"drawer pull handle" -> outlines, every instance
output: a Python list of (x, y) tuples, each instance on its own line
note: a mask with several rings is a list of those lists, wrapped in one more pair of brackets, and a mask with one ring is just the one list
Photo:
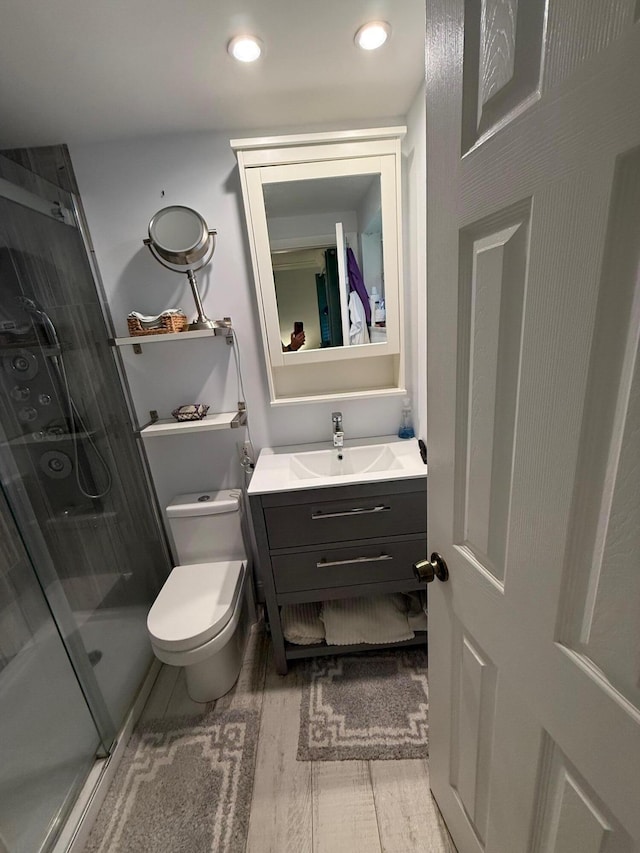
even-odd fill
[(334, 512), (316, 512), (311, 515), (312, 520), (342, 517), (363, 514), (377, 513), (391, 510), (391, 506), (382, 505), (378, 505), (374, 507), (364, 507), (354, 508), (346, 511)]
[(362, 556), (352, 559), (332, 561), (321, 560), (316, 563), (316, 567), (320, 568), (345, 565), (349, 565), (363, 563), (392, 560), (394, 556), (386, 554), (380, 554), (382, 555), (372, 557)]

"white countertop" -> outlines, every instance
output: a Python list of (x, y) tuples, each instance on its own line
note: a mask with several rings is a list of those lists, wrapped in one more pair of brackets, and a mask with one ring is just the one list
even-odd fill
[(248, 487), (248, 494), (260, 494), (331, 487), (335, 486), (427, 477), (427, 465), (422, 461), (417, 439), (400, 439), (396, 436), (383, 436), (363, 439), (351, 439), (344, 442), (345, 459), (350, 449), (386, 445), (393, 455), (394, 467), (388, 470), (363, 471), (355, 473), (300, 477), (295, 459), (304, 461), (304, 454), (314, 454), (316, 459), (319, 452), (337, 456), (337, 452), (330, 441), (262, 449)]

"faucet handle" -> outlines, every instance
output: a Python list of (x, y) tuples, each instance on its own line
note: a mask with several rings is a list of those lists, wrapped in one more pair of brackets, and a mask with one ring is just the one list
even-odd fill
[(344, 441), (344, 435), (342, 423), (342, 412), (332, 412), (333, 432), (333, 443), (334, 447), (342, 448)]

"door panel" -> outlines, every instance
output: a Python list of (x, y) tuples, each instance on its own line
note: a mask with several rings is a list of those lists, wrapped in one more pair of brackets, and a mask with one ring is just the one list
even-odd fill
[[(449, 563), (450, 581), (430, 588), (430, 770), (432, 789), (460, 852), (509, 853), (640, 850), (640, 691), (640, 582), (637, 571), (640, 549), (640, 396), (637, 367), (640, 332), (640, 111), (636, 92), (640, 73), (640, 27), (632, 24), (634, 2), (596, 3), (429, 0), (427, 7), (428, 348), (429, 546)], [(523, 13), (533, 16), (527, 28), (521, 25)]]
[[(601, 278), (584, 422), (565, 570), (567, 579), (563, 597), (563, 609), (558, 631), (559, 640), (594, 663), (627, 699), (640, 706), (640, 622), (637, 618), (640, 597), (640, 576), (631, 556), (640, 552), (640, 384), (637, 354), (640, 329), (640, 291), (637, 286), (640, 239), (640, 220), (635, 212), (640, 209), (640, 148), (618, 159), (613, 186), (611, 211)], [(579, 566), (587, 566), (589, 570), (578, 572)]]
[(455, 540), (459, 547), (467, 549), (501, 587), (504, 582), (506, 547), (516, 406), (528, 247), (528, 229), (530, 200), (479, 224), (467, 227), (461, 234), (458, 339), (458, 383), (456, 455)]
[(570, 2), (555, 2), (550, 4), (548, 16), (548, 27), (555, 37), (550, 41), (543, 85), (545, 90), (551, 90), (582, 63), (605, 48), (613, 41), (623, 36), (638, 18), (640, 7), (638, 0), (609, 0), (589, 3), (588, 15), (566, 13), (571, 4)]
[(454, 695), (453, 714), (455, 722), (455, 738), (452, 744), (452, 785), (457, 792), (463, 807), (481, 841), (486, 838), (488, 800), (486, 795), (489, 789), (491, 768), (489, 746), (491, 742), (491, 733), (495, 724), (496, 688), (496, 667), (483, 651), (479, 649), (472, 638), (459, 625), (459, 631), (454, 641), (456, 650), (455, 679), (456, 690)]
[(537, 96), (541, 73), (542, 50), (546, 0), (485, 0), (481, 3), (476, 0), (466, 0), (465, 9), (463, 97), (462, 110), (462, 152), (468, 152), (479, 139), (517, 115)]
[(582, 853), (630, 853), (634, 849), (632, 841), (608, 810), (571, 765), (556, 745), (547, 737), (544, 744), (544, 759), (541, 769), (540, 791), (545, 793), (533, 830), (532, 853), (572, 853), (578, 850)]

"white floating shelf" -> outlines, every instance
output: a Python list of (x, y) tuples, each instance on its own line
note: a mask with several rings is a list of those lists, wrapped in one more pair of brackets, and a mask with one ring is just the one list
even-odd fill
[(221, 328), (219, 329), (211, 329), (151, 335), (142, 335), (130, 337), (117, 338), (113, 339), (113, 343), (117, 346), (140, 345), (178, 340), (191, 340), (195, 338), (210, 337), (229, 334), (231, 330), (228, 328)]
[(189, 432), (203, 432), (214, 430), (234, 428), (243, 425), (246, 421), (246, 412), (235, 411), (220, 413), (208, 414), (204, 419), (195, 421), (177, 421), (173, 418), (167, 419), (160, 419), (144, 427), (139, 433), (144, 438), (173, 435), (182, 435)]

